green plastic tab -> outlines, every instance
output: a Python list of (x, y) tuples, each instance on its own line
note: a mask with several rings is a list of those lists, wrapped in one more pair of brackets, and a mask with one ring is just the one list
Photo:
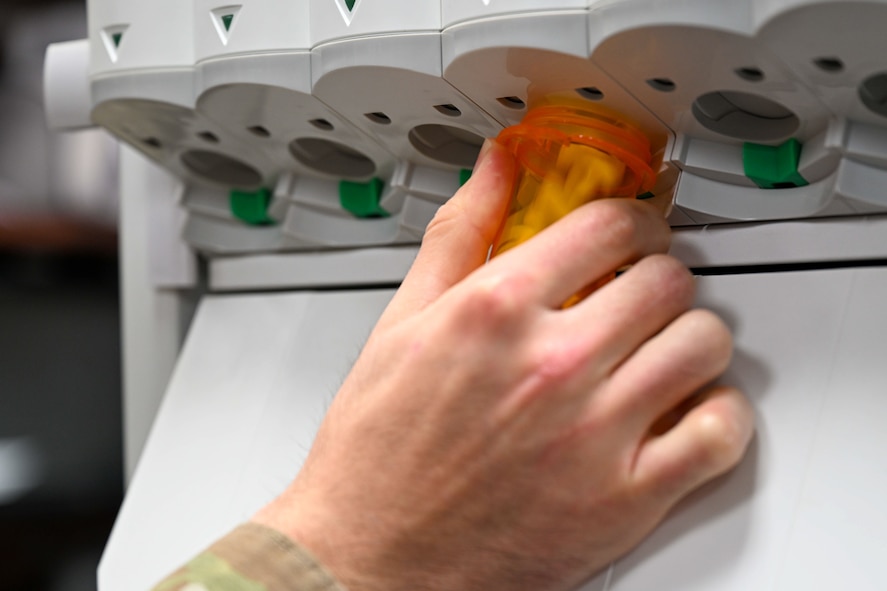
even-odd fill
[(269, 189), (264, 188), (254, 192), (248, 192), (236, 190), (231, 191), (229, 197), (230, 210), (234, 217), (249, 225), (266, 225), (271, 224), (275, 221), (268, 214), (268, 210), (271, 200), (271, 193)]
[(345, 0), (345, 3), (349, 11), (352, 11), (355, 4), (356, 0)]
[(809, 184), (801, 175), (798, 170), (802, 146), (799, 141), (793, 138), (778, 146), (771, 146), (749, 143), (745, 143), (743, 147), (743, 161), (745, 175), (760, 187), (766, 189), (791, 188), (805, 186)]
[(391, 215), (379, 205), (384, 185), (381, 179), (375, 178), (366, 183), (360, 183), (348, 181), (341, 181), (339, 187), (339, 195), (342, 208), (359, 218), (368, 218), (387, 217)]
[(221, 20), (226, 31), (229, 31), (235, 15), (233, 14), (227, 14), (221, 16)]
[(473, 173), (473, 169), (461, 169), (459, 176), (460, 182), (460, 186), (464, 185), (471, 177)]
[(117, 32), (119, 33), (113, 33), (111, 37), (115, 48), (119, 48), (119, 46), (121, 42), (123, 34), (122, 32)]

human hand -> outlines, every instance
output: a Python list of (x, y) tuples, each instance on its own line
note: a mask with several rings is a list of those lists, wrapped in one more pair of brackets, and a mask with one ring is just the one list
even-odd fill
[[(428, 229), (415, 264), (377, 326), (329, 410), (303, 468), (288, 489), (253, 519), (283, 532), (310, 549), (350, 591), (514, 589), (565, 590), (575, 586), (640, 541), (681, 497), (739, 462), (752, 434), (752, 410), (736, 389), (706, 386), (728, 366), (732, 339), (721, 321), (709, 312), (690, 309), (695, 283), (683, 265), (666, 255), (670, 233), (660, 213), (638, 201), (605, 199), (582, 207), (529, 242), (483, 264), (506, 205), (513, 161), (494, 143), (484, 153), (471, 180), (439, 212)], [(560, 307), (572, 294), (628, 263), (634, 266), (570, 309)]]

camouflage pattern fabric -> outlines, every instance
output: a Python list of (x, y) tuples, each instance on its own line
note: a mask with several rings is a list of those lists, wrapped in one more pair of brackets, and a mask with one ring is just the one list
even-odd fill
[(153, 591), (345, 591), (312, 555), (279, 532), (257, 524), (249, 523), (240, 526), (158, 584)]

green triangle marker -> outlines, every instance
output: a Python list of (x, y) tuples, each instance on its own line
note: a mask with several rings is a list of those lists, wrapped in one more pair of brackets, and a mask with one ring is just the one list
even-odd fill
[(123, 33), (121, 32), (117, 32), (119, 33), (113, 33), (111, 37), (113, 43), (115, 48), (119, 48), (120, 43), (122, 39)]
[(356, 0), (345, 0), (345, 3), (350, 13), (350, 11), (352, 11), (354, 6), (356, 2)]
[(230, 31), (230, 28), (234, 18), (234, 14), (227, 14), (221, 16), (221, 20), (226, 31)]

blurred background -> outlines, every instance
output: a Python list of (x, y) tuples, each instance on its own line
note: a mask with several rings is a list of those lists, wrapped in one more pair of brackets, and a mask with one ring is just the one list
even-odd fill
[(3, 0), (0, 24), (0, 591), (75, 591), (95, 589), (95, 569), (123, 495), (119, 305), (116, 243), (116, 145), (104, 133), (93, 129), (64, 135), (47, 131), (42, 108), (42, 68), (45, 49), (49, 43), (86, 37), (85, 1)]

